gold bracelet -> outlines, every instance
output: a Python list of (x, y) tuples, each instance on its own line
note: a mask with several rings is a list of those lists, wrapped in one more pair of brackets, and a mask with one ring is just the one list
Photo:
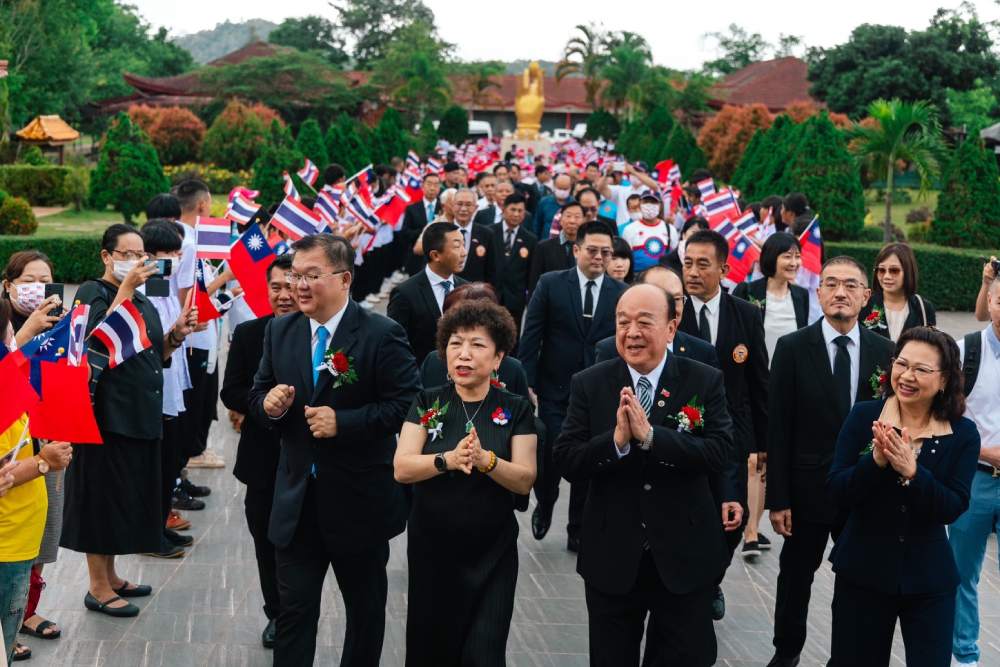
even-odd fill
[(495, 453), (496, 452), (490, 451), (490, 461), (488, 465), (484, 468), (479, 468), (481, 473), (488, 474), (493, 471), (496, 467), (498, 463), (498, 458)]

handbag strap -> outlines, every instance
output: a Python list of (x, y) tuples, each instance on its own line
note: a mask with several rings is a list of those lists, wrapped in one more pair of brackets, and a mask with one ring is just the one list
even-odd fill
[(919, 303), (922, 315), (922, 321), (924, 326), (926, 327), (928, 323), (927, 319), (927, 315), (925, 306), (924, 301), (921, 296), (917, 293), (916, 297)]

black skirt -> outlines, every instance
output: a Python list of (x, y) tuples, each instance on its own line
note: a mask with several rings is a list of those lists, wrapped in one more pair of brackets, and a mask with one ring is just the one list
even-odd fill
[(73, 446), (73, 459), (65, 475), (65, 502), (60, 546), (77, 552), (105, 555), (119, 555), (160, 551), (163, 526), (161, 491), (161, 444), (159, 440), (140, 440), (102, 431), (103, 445), (79, 444)]

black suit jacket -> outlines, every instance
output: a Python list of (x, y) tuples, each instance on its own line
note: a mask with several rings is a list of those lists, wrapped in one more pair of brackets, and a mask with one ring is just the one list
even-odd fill
[[(346, 354), (358, 378), (351, 384), (334, 388), (330, 372), (323, 370), (314, 388), (311, 365), (311, 330), (308, 318), (300, 312), (273, 320), (267, 327), (260, 364), (250, 395), (250, 410), (262, 423), (268, 420), (281, 436), (281, 450), (268, 538), (280, 549), (291, 543), (299, 521), (308, 483), (314, 486), (318, 520), (325, 544), (334, 544), (348, 552), (361, 552), (382, 544), (405, 529), (406, 508), (401, 488), (393, 479), (392, 461), (395, 451), (395, 438), (420, 387), (416, 364), (402, 328), (388, 318), (361, 309), (354, 301), (349, 301), (328, 349)], [(312, 436), (303, 414), (306, 406), (328, 406), (336, 410), (337, 436), (320, 440)], [(271, 419), (263, 410), (264, 396), (278, 383), (295, 387), (294, 404), (279, 419)], [(316, 478), (310, 482), (312, 465), (316, 466)]]
[(224, 406), (244, 415), (233, 473), (238, 480), (250, 487), (263, 488), (273, 487), (280, 453), (280, 442), (277, 432), (272, 429), (270, 423), (263, 423), (249, 409), (249, 395), (262, 354), (266, 328), (273, 319), (273, 314), (239, 324), (234, 331), (230, 345), (220, 396)]
[(464, 268), (458, 275), (468, 282), (487, 282), (495, 287), (497, 283), (497, 250), (493, 242), (493, 234), (489, 227), (472, 223), (471, 228), (472, 239)]
[(899, 475), (889, 466), (879, 469), (870, 453), (862, 453), (872, 439), (871, 423), (881, 414), (883, 400), (856, 403), (839, 434), (834, 459), (827, 482), (830, 498), (841, 510), (848, 513), (846, 524), (836, 541), (830, 556), (834, 571), (857, 586), (879, 592), (879, 596), (904, 595), (953, 594), (959, 582), (959, 575), (945, 529), (968, 509), (981, 438), (974, 423), (963, 416), (951, 422), (952, 434), (925, 440), (918, 460), (917, 474), (908, 487), (899, 485)]
[[(416, 255), (412, 254), (412, 248), (429, 222), (426, 209), (426, 202), (423, 199), (407, 206), (404, 213), (403, 223), (399, 233), (406, 247), (405, 269), (410, 275), (414, 275), (426, 265), (426, 257), (422, 255)], [(439, 203), (435, 201), (434, 208), (435, 215), (438, 211)]]
[(528, 286), (529, 293), (534, 291), (541, 276), (549, 272), (570, 269), (576, 265), (571, 251), (567, 253), (558, 236), (538, 241), (529, 273)]
[(614, 315), (618, 298), (628, 286), (605, 275), (600, 290), (594, 314), (588, 328), (582, 316), (583, 307), (577, 268), (543, 275), (532, 296), (524, 317), (524, 326), (517, 353), (528, 375), (528, 383), (541, 398), (564, 404), (569, 400), (570, 380), (573, 374), (594, 364), (596, 343), (616, 331)]
[(501, 304), (507, 308), (518, 322), (526, 306), (529, 272), (537, 244), (537, 237), (522, 226), (518, 229), (513, 248), (509, 254), (506, 249), (504, 223), (502, 222), (490, 226), (494, 236), (494, 244), (498, 252), (498, 290)]
[[(748, 301), (753, 297), (760, 305), (762, 319), (766, 312), (766, 294), (767, 278), (763, 277), (748, 283), (744, 282), (737, 285), (733, 291), (733, 296)], [(804, 288), (794, 284), (789, 284), (789, 288), (796, 319), (797, 328), (802, 328), (808, 326), (809, 304), (809, 292)]]
[[(425, 271), (421, 269), (418, 273), (392, 289), (386, 312), (387, 316), (401, 325), (411, 345), (415, 359), (424, 359), (429, 352), (436, 349), (436, 340), (437, 322), (442, 314)], [(457, 276), (453, 276), (454, 283), (453, 288), (466, 282)]]
[(488, 207), (476, 212), (473, 219), (473, 224), (482, 226), (491, 227), (496, 223), (496, 211), (495, 206), (491, 203)]
[[(719, 491), (722, 501), (745, 501), (745, 462), (750, 453), (766, 451), (767, 423), (768, 359), (760, 310), (752, 304), (722, 292), (719, 309), (719, 320), (715, 348), (724, 377), (726, 398), (733, 424), (733, 437), (739, 451), (737, 459), (731, 463), (726, 482)], [(692, 300), (687, 299), (679, 329), (693, 336), (700, 336)]]
[[(889, 338), (889, 329), (884, 313), (885, 306), (882, 295), (873, 293), (868, 303), (858, 316), (862, 326), (883, 337)], [(908, 297), (908, 314), (901, 333), (918, 326), (925, 326), (923, 312), (926, 311), (926, 326), (936, 326), (936, 311), (932, 303), (916, 295)], [(882, 313), (877, 321), (868, 322), (868, 318), (876, 306)], [(923, 303), (924, 311), (921, 310), (921, 299)]]
[[(673, 344), (673, 352), (680, 357), (686, 357), (718, 369), (720, 367), (717, 355), (714, 348), (704, 340), (677, 330)], [(614, 334), (602, 340), (595, 345), (596, 355), (596, 363), (619, 358)]]
[[(656, 387), (650, 421), (655, 433), (651, 450), (645, 453), (633, 442), (627, 455), (619, 459), (613, 440), (620, 389), (632, 385), (627, 365), (620, 359), (603, 362), (573, 376), (569, 409), (560, 434), (555, 443), (553, 455), (562, 475), (571, 482), (590, 481), (585, 503), (577, 570), (588, 584), (607, 594), (625, 594), (634, 587), (646, 540), (665, 588), (678, 595), (714, 584), (728, 565), (729, 553), (710, 482), (730, 461), (733, 444), (720, 371), (670, 353)], [(683, 406), (695, 400), (703, 406), (704, 428), (692, 432), (679, 432), (675, 416)]]
[[(830, 524), (839, 523), (835, 510), (825, 491), (825, 482), (833, 457), (836, 440), (847, 415), (830, 397), (834, 379), (822, 330), (822, 320), (778, 339), (770, 371), (768, 446), (768, 475), (765, 506), (772, 510), (792, 509), (793, 521), (800, 519)], [(871, 400), (875, 395), (870, 380), (877, 370), (888, 372), (893, 348), (891, 342), (860, 327), (860, 356), (857, 401)]]

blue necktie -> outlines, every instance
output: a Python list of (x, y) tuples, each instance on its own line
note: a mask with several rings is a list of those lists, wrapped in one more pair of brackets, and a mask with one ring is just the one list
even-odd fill
[(638, 401), (648, 417), (650, 416), (653, 401), (652, 396), (652, 386), (650, 381), (646, 376), (641, 376), (638, 381), (636, 389), (637, 389), (637, 397)]
[(427, 203), (427, 217), (428, 221), (433, 221), (434, 217), (434, 203)]
[(323, 363), (329, 337), (329, 330), (324, 326), (320, 326), (316, 331), (317, 342), (312, 355), (313, 382), (315, 387), (317, 383), (319, 374), (319, 368)]

